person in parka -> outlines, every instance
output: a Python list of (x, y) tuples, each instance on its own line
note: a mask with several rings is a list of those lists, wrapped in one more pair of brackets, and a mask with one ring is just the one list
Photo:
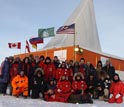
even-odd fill
[(108, 101), (109, 94), (109, 90), (111, 82), (111, 80), (108, 75), (107, 75), (105, 71), (101, 71), (100, 75), (99, 76), (98, 82), (95, 84), (97, 85), (94, 92), (93, 98), (96, 99), (107, 101)]
[(119, 75), (115, 73), (113, 78), (113, 82), (112, 82), (109, 90), (110, 94), (108, 102), (111, 103), (122, 103), (123, 102), (124, 88), (124, 83), (120, 80)]
[(6, 94), (7, 87), (9, 82), (9, 69), (10, 65), (9, 58), (6, 57), (2, 64), (0, 78), (0, 93), (4, 95)]
[(43, 99), (44, 95), (44, 93), (47, 89), (47, 83), (45, 79), (44, 78), (44, 72), (42, 68), (38, 68), (35, 70), (32, 80), (31, 84), (32, 83), (31, 87), (32, 91), (31, 97), (34, 98), (39, 98)]
[(106, 65), (102, 68), (103, 72), (104, 70), (110, 78), (111, 79), (112, 79), (115, 73), (115, 68), (111, 63), (109, 59), (107, 60), (106, 61)]
[(87, 89), (87, 85), (85, 81), (84, 80), (84, 75), (83, 77), (82, 73), (78, 72), (77, 74), (76, 72), (73, 78), (72, 84), (72, 88), (74, 92), (74, 93), (79, 90), (83, 91), (82, 92), (83, 95), (85, 93), (83, 92)]
[(64, 75), (67, 76), (70, 81), (72, 80), (73, 74), (72, 69), (70, 68), (68, 68), (67, 64), (63, 61), (56, 70), (55, 73), (55, 77), (58, 82), (60, 78), (60, 77)]
[(25, 72), (21, 70), (19, 74), (13, 78), (12, 83), (12, 87), (13, 91), (12, 89), (12, 95), (17, 96), (15, 97), (19, 97), (22, 93), (25, 98), (28, 96), (28, 77), (23, 73)]
[(94, 90), (93, 97), (95, 99), (104, 100), (104, 79), (105, 78), (101, 77), (96, 84), (96, 86)]
[(52, 78), (56, 77), (55, 76), (55, 70), (56, 70), (55, 66), (52, 62), (52, 61), (50, 57), (46, 57), (44, 64), (44, 69), (43, 67), (45, 79), (48, 81)]
[(47, 86), (47, 91), (45, 93), (45, 100), (48, 101), (56, 101), (56, 94), (55, 96), (56, 88), (56, 83), (57, 83), (55, 78), (51, 78), (48, 83)]
[(84, 77), (81, 72), (78, 72), (77, 74), (76, 72), (73, 78), (72, 85), (72, 93), (68, 100), (69, 103), (93, 103), (93, 101), (91, 99), (90, 95), (86, 94), (85, 92), (87, 88), (87, 85), (85, 81), (84, 82)]
[(68, 76), (64, 75), (62, 76), (61, 76), (59, 81), (57, 83), (57, 89), (55, 90), (57, 90), (55, 94), (56, 96), (56, 101), (63, 102), (67, 102), (69, 97), (71, 93), (71, 83), (68, 79)]
[(88, 93), (92, 98), (96, 87), (97, 80), (96, 76), (93, 75), (95, 74), (90, 73), (92, 74), (89, 74), (88, 78), (86, 80), (87, 86), (87, 90), (84, 92)]

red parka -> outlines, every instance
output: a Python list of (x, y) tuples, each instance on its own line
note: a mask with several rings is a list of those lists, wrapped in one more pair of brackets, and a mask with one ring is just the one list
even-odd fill
[(119, 94), (124, 95), (124, 83), (121, 81), (117, 82), (116, 84), (116, 82), (112, 82), (110, 87), (110, 91), (109, 89), (110, 93), (111, 93), (115, 95)]
[(13, 64), (12, 65), (9, 72), (10, 76), (10, 80), (11, 82), (13, 78), (17, 75), (19, 71), (18, 72), (19, 65), (15, 63)]
[(56, 97), (56, 101), (64, 102), (68, 102), (67, 101), (71, 93), (71, 84), (69, 80), (68, 81), (67, 76), (64, 76), (67, 78), (64, 80), (60, 79), (57, 84), (57, 88)]
[(45, 78), (48, 82), (51, 78), (55, 77), (55, 68), (54, 64), (50, 63), (48, 64), (44, 64), (44, 69), (43, 67), (44, 71)]
[[(84, 75), (83, 77), (82, 73), (78, 72), (79, 73), (75, 73), (72, 83), (72, 88), (74, 91), (79, 90), (85, 91), (87, 89), (87, 85), (85, 81), (82, 79), (84, 79)], [(79, 81), (76, 80), (76, 77), (79, 76), (81, 77), (81, 80)]]
[(70, 81), (73, 75), (73, 71), (71, 69), (63, 68), (57, 68), (56, 73), (55, 71), (55, 76), (56, 80), (59, 80), (61, 76), (65, 75), (66, 76), (69, 78)]

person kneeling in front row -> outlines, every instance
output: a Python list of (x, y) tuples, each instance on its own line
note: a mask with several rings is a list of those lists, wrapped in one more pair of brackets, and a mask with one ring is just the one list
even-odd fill
[(16, 76), (13, 78), (12, 83), (12, 89), (13, 87), (12, 95), (16, 96), (17, 97), (18, 97), (22, 94), (24, 97), (25, 99), (28, 95), (28, 78), (25, 74), (24, 76), (24, 71), (20, 71), (20, 73)]
[(110, 88), (110, 92), (109, 101), (107, 102), (112, 103), (122, 103), (123, 101), (122, 97), (123, 99), (124, 90), (124, 85), (122, 81), (120, 79), (118, 74), (115, 74), (113, 78), (113, 82), (111, 84)]

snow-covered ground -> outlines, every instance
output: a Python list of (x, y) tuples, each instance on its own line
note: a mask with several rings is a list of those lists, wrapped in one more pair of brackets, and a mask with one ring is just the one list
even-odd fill
[(110, 104), (107, 102), (95, 100), (93, 104), (71, 104), (65, 103), (51, 102), (47, 102), (40, 99), (34, 99), (26, 98), (28, 99), (20, 98), (16, 98), (12, 96), (0, 96), (0, 107), (124, 107), (124, 103), (120, 104), (115, 104), (117, 103), (111, 104)]

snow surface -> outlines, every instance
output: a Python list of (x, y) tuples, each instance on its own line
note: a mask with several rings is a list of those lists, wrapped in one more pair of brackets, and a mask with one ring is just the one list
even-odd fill
[(0, 107), (124, 107), (124, 103), (120, 104), (115, 104), (117, 103), (111, 104), (110, 104), (107, 102), (102, 101), (94, 100), (94, 103), (92, 104), (71, 104), (67, 103), (51, 102), (47, 102), (40, 99), (34, 99), (26, 98), (28, 99), (20, 98), (16, 98), (12, 96), (7, 96), (9, 95), (3, 96), (1, 94), (0, 99)]

